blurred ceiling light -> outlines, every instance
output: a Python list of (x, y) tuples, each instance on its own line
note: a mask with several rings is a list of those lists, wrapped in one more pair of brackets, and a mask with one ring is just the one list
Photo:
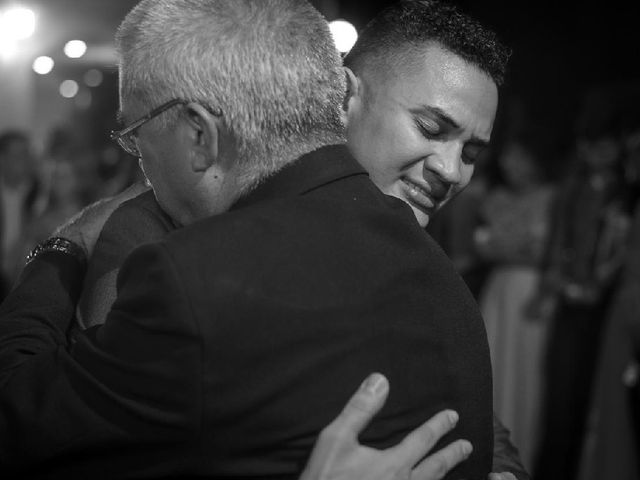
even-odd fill
[(60, 95), (66, 98), (72, 98), (77, 95), (79, 90), (79, 86), (77, 82), (73, 80), (64, 80), (60, 85), (59, 89)]
[(355, 27), (350, 23), (344, 20), (334, 20), (329, 23), (329, 27), (335, 43), (336, 47), (340, 53), (347, 53), (354, 45), (358, 37)]
[(103, 75), (101, 71), (97, 69), (90, 69), (85, 73), (84, 78), (84, 82), (87, 86), (92, 87), (97, 87), (102, 83), (103, 79)]
[(55, 64), (53, 58), (46, 56), (40, 56), (35, 59), (32, 66), (33, 70), (37, 73), (41, 75), (45, 75), (51, 72)]
[(72, 58), (79, 58), (83, 56), (86, 52), (87, 46), (85, 42), (81, 40), (71, 40), (66, 43), (64, 47), (64, 52), (67, 57)]
[(35, 30), (36, 24), (36, 17), (34, 12), (30, 9), (22, 7), (13, 7), (0, 14), (0, 36), (10, 40), (23, 40), (32, 36)]

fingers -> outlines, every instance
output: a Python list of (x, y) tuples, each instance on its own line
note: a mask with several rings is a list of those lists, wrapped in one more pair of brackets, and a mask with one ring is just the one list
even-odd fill
[(334, 431), (340, 432), (355, 439), (377, 412), (381, 409), (385, 402), (389, 391), (389, 385), (387, 379), (382, 375), (378, 373), (373, 373), (363, 382), (358, 390), (350, 399), (338, 417), (330, 424), (328, 428)]
[[(335, 420), (325, 427), (320, 434), (301, 479), (302, 480), (312, 479), (322, 477), (316, 472), (330, 472), (332, 468), (345, 469), (347, 465), (352, 464), (358, 459), (359, 446), (357, 442), (357, 436), (384, 404), (388, 393), (389, 387), (387, 379), (380, 374), (373, 373), (363, 382), (358, 390), (350, 399), (342, 411)], [(371, 466), (368, 464), (361, 467), (363, 472)]]
[[(441, 450), (431, 455), (424, 460), (413, 470), (411, 480), (437, 480), (442, 478), (453, 468), (462, 461), (466, 459), (472, 451), (471, 443), (465, 440), (457, 440)], [(493, 478), (489, 480), (499, 480)]]
[(394, 452), (402, 461), (412, 465), (416, 463), (427, 454), (441, 437), (456, 426), (458, 419), (458, 415), (455, 411), (449, 410), (444, 410), (435, 415), (422, 425), (413, 431), (398, 445), (393, 448)]

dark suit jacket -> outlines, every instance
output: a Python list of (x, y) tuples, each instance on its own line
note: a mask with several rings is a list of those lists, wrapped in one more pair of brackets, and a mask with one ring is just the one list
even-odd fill
[(484, 326), (472, 297), (442, 251), (418, 225), (410, 209), (402, 201), (383, 195), (344, 151), (326, 147), (310, 154), (265, 182), (230, 211), (172, 233), (161, 242), (140, 247), (127, 259), (119, 277), (119, 295), (104, 325), (86, 330), (70, 348), (65, 339), (69, 311), (58, 305), (58, 295), (78, 291), (72, 275), (57, 270), (60, 254), (46, 254), (31, 265), (0, 310), (0, 458), (3, 468), (50, 472), (50, 476), (108, 478), (183, 475), (287, 477), (299, 473), (320, 429), (337, 414), (358, 383), (371, 371), (380, 371), (389, 377), (392, 388), (388, 403), (360, 440), (375, 447), (387, 447), (439, 410), (452, 407), (460, 413), (460, 423), (440, 444), (464, 437), (474, 444), (473, 455), (446, 478), (485, 479), (491, 468), (492, 446), (491, 370)]
[[(152, 189), (124, 203), (109, 217), (102, 230), (91, 257), (85, 277), (79, 307), (82, 321), (81, 328), (103, 324), (116, 296), (116, 276), (126, 257), (136, 248), (143, 244), (159, 241), (177, 228), (156, 201)], [(509, 432), (494, 415), (494, 449), (492, 471), (497, 472), (511, 472), (520, 480), (528, 480), (530, 477), (524, 469), (517, 450), (510, 441)]]

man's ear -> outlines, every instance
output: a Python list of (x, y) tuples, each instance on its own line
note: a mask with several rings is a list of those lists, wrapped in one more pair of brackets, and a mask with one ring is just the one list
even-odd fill
[(198, 103), (193, 102), (186, 105), (185, 112), (187, 125), (189, 129), (188, 138), (190, 150), (190, 160), (193, 171), (198, 172), (204, 172), (212, 165), (217, 162), (219, 155), (223, 124), (221, 117), (215, 115)]
[(345, 72), (346, 78), (346, 91), (345, 96), (343, 100), (342, 110), (343, 120), (346, 126), (348, 121), (348, 117), (349, 109), (352, 107), (354, 99), (359, 96), (360, 92), (360, 81), (358, 77), (354, 74), (352, 70), (347, 67), (343, 67)]

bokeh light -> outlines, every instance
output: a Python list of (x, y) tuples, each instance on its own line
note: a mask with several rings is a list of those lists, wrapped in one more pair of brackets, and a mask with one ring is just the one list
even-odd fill
[(81, 58), (86, 52), (87, 46), (85, 42), (81, 40), (71, 40), (66, 43), (64, 47), (64, 52), (67, 57), (72, 58)]
[(103, 74), (100, 70), (96, 69), (90, 69), (85, 73), (84, 78), (84, 82), (87, 86), (92, 87), (96, 87), (100, 85), (103, 81)]
[(36, 17), (34, 12), (30, 9), (22, 7), (13, 7), (0, 14), (0, 42), (2, 42), (2, 38), (10, 40), (23, 40), (32, 36), (35, 30), (36, 24)]
[(357, 31), (352, 24), (344, 20), (334, 20), (329, 23), (329, 27), (335, 43), (337, 50), (342, 53), (347, 53), (354, 45), (358, 37)]
[(34, 61), (32, 67), (35, 72), (41, 75), (45, 75), (49, 73), (53, 70), (55, 64), (54, 60), (50, 57), (46, 56), (38, 56)]
[(79, 90), (79, 86), (77, 82), (73, 80), (64, 80), (60, 85), (59, 89), (60, 95), (66, 98), (72, 98), (77, 95)]

